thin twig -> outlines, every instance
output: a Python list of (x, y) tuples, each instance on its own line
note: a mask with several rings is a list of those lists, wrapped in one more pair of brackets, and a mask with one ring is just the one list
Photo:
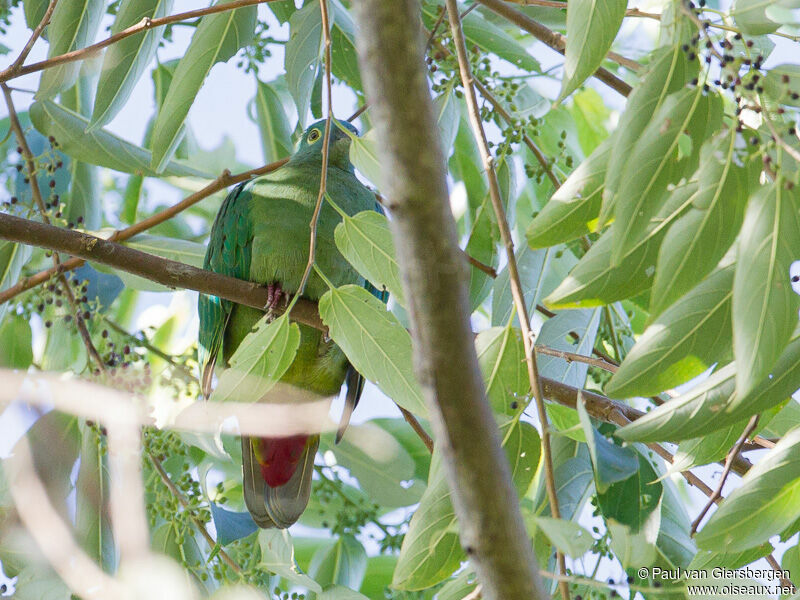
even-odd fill
[(40, 22), (33, 31), (27, 43), (13, 64), (6, 70), (11, 73), (15, 73), (21, 68), (34, 45), (41, 35), (44, 29), (49, 23), (58, 0), (51, 0)]
[(614, 373), (618, 371), (618, 366), (601, 359), (598, 359), (575, 353), (560, 350), (546, 346), (540, 345), (535, 346), (537, 354), (543, 354), (564, 359), (568, 362), (580, 362)]
[[(188, 513), (197, 530), (207, 542), (212, 550), (217, 547), (217, 543), (209, 533), (204, 525), (191, 509), (188, 501), (177, 487), (172, 481), (160, 462), (157, 457), (148, 452), (148, 457), (151, 463), (163, 482), (173, 495)], [(218, 554), (222, 559), (233, 571), (239, 575), (243, 575), (243, 570), (224, 550), (220, 548)]]
[[(8, 109), (11, 127), (14, 131), (26, 163), (29, 183), (34, 201), (44, 223), (50, 224), (50, 222), (38, 182), (36, 170), (35, 159), (20, 124), (9, 87), (4, 83), (0, 83)], [(89, 355), (97, 365), (100, 372), (105, 372), (105, 366), (92, 340), (81, 311), (67, 279), (63, 272), (59, 270), (61, 262), (57, 251), (52, 252), (53, 268), (58, 271), (57, 278), (60, 286), (73, 312), (77, 329)]]
[(749, 436), (755, 429), (758, 423), (760, 414), (752, 416), (742, 434), (727, 455), (723, 471), (716, 489), (710, 497), (708, 502), (700, 512), (696, 519), (692, 523), (690, 531), (690, 535), (694, 535), (703, 519), (715, 501), (721, 497), (721, 492), (724, 485), (730, 472), (734, 459), (738, 456), (741, 449)]
[[(456, 0), (446, 0), (446, 4), (451, 32), (456, 50), (460, 75), (465, 94), (469, 118), (489, 182), (490, 197), (499, 227), (501, 237), (506, 253), (511, 291), (522, 333), (529, 379), (534, 396), (542, 432), (542, 452), (545, 468), (545, 480), (551, 513), (554, 518), (560, 518), (560, 514), (553, 469), (548, 421), (544, 403), (544, 396), (539, 375), (531, 334), (528, 312), (521, 284), (514, 251), (514, 244), (506, 217), (498, 182), (486, 135), (480, 115), (475, 88)], [(557, 549), (557, 560), (561, 575), (566, 575), (566, 565), (563, 553)], [(568, 600), (570, 596), (567, 583), (559, 584), (562, 599)]]
[(254, 5), (271, 2), (276, 0), (232, 0), (232, 1), (164, 17), (153, 19), (145, 17), (138, 23), (119, 32), (106, 39), (86, 47), (47, 59), (12, 71), (12, 66), (0, 72), (0, 82), (43, 70), (58, 65), (84, 59), (94, 55), (102, 49), (130, 36), (158, 27), (202, 16), (223, 12)]
[(324, 44), (324, 56), (325, 78), (327, 111), (322, 149), (322, 159), (319, 190), (317, 199), (310, 224), (309, 256), (296, 296), (300, 297), (303, 293), (315, 261), (318, 223), (322, 205), (326, 192), (329, 155), (330, 134), (332, 122), (332, 117), (331, 50), (332, 45), (328, 12), (327, 0), (320, 0), (320, 7)]
[[(229, 170), (225, 169), (222, 174), (202, 189), (188, 196), (179, 202), (141, 221), (126, 228), (116, 231), (109, 237), (109, 241), (124, 241), (157, 225), (171, 218), (209, 196), (230, 186), (250, 179), (254, 177), (274, 171), (288, 162), (288, 157), (275, 162), (232, 176)], [(0, 304), (5, 302), (22, 293), (47, 281), (53, 276), (60, 272), (64, 272), (78, 268), (86, 263), (83, 259), (74, 258), (63, 262), (59, 266), (41, 271), (16, 283), (0, 293)]]
[[(505, 18), (529, 33), (559, 53), (563, 55), (567, 39), (507, 4), (501, 0), (476, 0), (494, 12)], [(606, 69), (601, 67), (592, 75), (622, 95), (627, 97), (632, 91), (631, 86)]]
[(432, 453), (434, 448), (434, 442), (413, 414), (401, 406), (397, 405), (404, 418), (412, 428), (424, 444), (430, 453)]

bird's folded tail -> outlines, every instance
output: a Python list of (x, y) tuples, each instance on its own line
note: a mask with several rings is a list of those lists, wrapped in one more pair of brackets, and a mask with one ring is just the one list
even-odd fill
[(314, 460), (319, 444), (319, 435), (298, 435), (284, 438), (260, 438), (242, 437), (243, 477), (243, 488), (245, 503), (254, 520), (260, 528), (286, 528), (297, 521), (307, 506), (310, 496)]

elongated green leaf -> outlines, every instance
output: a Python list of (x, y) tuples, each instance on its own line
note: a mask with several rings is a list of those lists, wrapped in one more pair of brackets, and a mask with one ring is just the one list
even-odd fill
[(72, 370), (79, 374), (87, 365), (87, 354), (86, 347), (76, 331), (63, 322), (57, 323), (47, 330), (47, 338), (41, 364), (42, 370), (53, 371), (59, 371)]
[(781, 532), (800, 516), (800, 428), (796, 428), (787, 434), (760, 460), (742, 478), (741, 485), (730, 493), (696, 537), (698, 547), (705, 549), (726, 548), (727, 552), (746, 550), (767, 541), (771, 536)]
[(527, 228), (526, 235), (529, 245), (533, 248), (542, 248), (573, 240), (594, 231), (602, 202), (603, 184), (611, 151), (614, 146), (612, 138), (599, 145), (592, 154), (578, 166), (556, 192)]
[(769, 373), (786, 345), (798, 321), (800, 298), (791, 288), (789, 268), (800, 256), (800, 193), (795, 185), (792, 190), (785, 189), (783, 182), (779, 181), (763, 188), (750, 200), (741, 233), (736, 271), (733, 288), (733, 336), (737, 370), (736, 384), (739, 395), (747, 394)]
[(321, 14), (318, 0), (313, 0), (304, 5), (301, 9), (293, 13), (289, 19), (290, 31), (290, 37), (285, 47), (285, 56), (284, 63), (288, 87), (297, 107), (299, 120), (301, 127), (305, 127), (313, 87), (320, 61), (320, 54), (322, 38), (322, 29)]
[(350, 160), (357, 170), (372, 183), (379, 187), (382, 182), (382, 170), (381, 165), (377, 156), (377, 143), (375, 135), (375, 130), (371, 130), (362, 136), (357, 136), (346, 130), (351, 139), (350, 156)]
[(268, 83), (257, 80), (255, 104), (257, 119), (260, 130), (265, 163), (270, 163), (291, 155), (293, 148), (291, 137), (291, 129), (281, 101), (277, 94)]
[(415, 462), (402, 445), (387, 431), (371, 422), (366, 424), (348, 427), (347, 434), (336, 446), (328, 437), (323, 437), (322, 447), (333, 452), (338, 463), (346, 468), (358, 479), (360, 487), (372, 501), (386, 507), (398, 507), (412, 505), (419, 501), (422, 491), (422, 485), (403, 486), (400, 482), (411, 480), (415, 477)]
[(320, 315), (333, 339), (360, 373), (375, 384), (397, 403), (415, 414), (425, 417), (427, 413), (420, 388), (413, 375), (410, 335), (391, 312), (387, 311), (385, 305), (362, 287), (354, 285), (347, 285), (327, 291), (319, 301)]
[[(227, 61), (252, 39), (258, 11), (254, 5), (230, 11), (207, 15), (202, 18), (183, 57), (177, 67), (163, 104), (160, 108), (153, 132), (151, 167), (159, 173), (165, 169), (181, 139), (180, 132), (194, 99), (211, 69), (217, 63)], [(218, 4), (228, 3), (232, 0), (219, 0)]]
[(681, 441), (675, 454), (673, 462), (670, 466), (668, 473), (679, 473), (695, 466), (708, 464), (723, 459), (734, 445), (746, 426), (747, 421), (741, 421), (733, 425), (710, 433), (702, 437)]
[(434, 101), (434, 107), (437, 123), (439, 130), (443, 153), (448, 158), (451, 152), (458, 131), (459, 121), (459, 112), (456, 99), (452, 89), (448, 88), (445, 92), (436, 97)]
[(605, 393), (613, 398), (653, 395), (681, 384), (700, 374), (713, 364), (729, 355), (732, 337), (731, 326), (731, 301), (735, 264), (730, 264), (714, 273), (669, 308), (648, 327), (625, 358), (619, 369), (606, 386)]
[[(136, 84), (153, 57), (163, 34), (164, 27), (157, 27), (124, 39), (108, 48), (104, 57), (101, 75), (97, 90), (90, 128), (100, 127), (111, 121), (127, 101)], [(110, 33), (115, 34), (147, 18), (153, 19), (165, 16), (171, 11), (173, 0), (125, 0), (121, 4)]]
[(16, 369), (27, 369), (33, 360), (32, 347), (32, 332), (29, 322), (24, 318), (16, 314), (10, 314), (0, 322), (0, 367)]
[(26, 25), (32, 30), (38, 26), (43, 18), (49, 4), (49, 0), (24, 0), (23, 5)]
[[(49, 44), (48, 59), (72, 51), (80, 49), (92, 43), (98, 30), (105, 7), (105, 0), (62, 0), (55, 6), (48, 29)], [(39, 100), (49, 98), (70, 87), (76, 82), (81, 66), (80, 60), (54, 66), (44, 71), (40, 80), (38, 90), (35, 97)]]
[[(4, 240), (0, 240), (0, 293), (17, 283), (23, 266), (27, 263), (31, 256), (32, 252), (30, 246), (17, 244)], [(2, 321), (8, 308), (8, 303), (2, 303), (0, 306), (0, 321)]]
[(345, 82), (354, 90), (360, 91), (362, 86), (355, 42), (356, 30), (353, 20), (348, 10), (343, 6), (339, 0), (332, 0), (329, 4), (333, 11), (333, 20), (331, 28), (331, 44), (332, 72), (334, 76)]
[(745, 207), (751, 186), (756, 183), (757, 171), (739, 166), (734, 155), (737, 136), (735, 128), (731, 128), (726, 134), (705, 144), (701, 150), (702, 156), (699, 171), (699, 186), (690, 209), (671, 226), (661, 246), (651, 299), (650, 309), (651, 315), (657, 315), (694, 286), (717, 265), (737, 236), (743, 220)]
[(766, 12), (769, 7), (775, 4), (779, 0), (735, 0), (731, 11), (731, 15), (734, 19), (737, 26), (741, 29), (743, 33), (750, 35), (761, 35), (775, 32), (780, 26), (780, 24), (772, 20), (767, 16)]
[(581, 398), (579, 397), (577, 410), (586, 438), (595, 473), (595, 486), (599, 494), (605, 494), (612, 485), (627, 480), (639, 470), (639, 462), (636, 452), (629, 448), (624, 448), (609, 441), (592, 426), (590, 419)]
[(549, 517), (536, 517), (536, 524), (559, 550), (563, 552), (572, 558), (578, 558), (584, 555), (592, 546), (594, 541), (590, 533), (576, 522), (560, 519), (556, 519)]
[(628, 250), (616, 266), (612, 261), (613, 231), (608, 231), (592, 246), (566, 278), (543, 302), (553, 308), (578, 308), (599, 306), (637, 295), (651, 286), (659, 248), (668, 227), (673, 222), (688, 208), (697, 189), (696, 182), (678, 187), (669, 193), (663, 201), (660, 213), (651, 221), (647, 234)]
[(292, 363), (300, 343), (300, 333), (298, 325), (290, 322), (287, 315), (282, 315), (270, 323), (267, 314), (256, 323), (253, 331), (246, 336), (230, 359), (230, 366), (222, 374), (210, 400), (217, 401), (257, 402), (272, 388)]
[(565, 51), (564, 77), (562, 81), (562, 88), (557, 101), (562, 100), (581, 85), (602, 63), (612, 44), (622, 23), (627, 6), (627, 0), (573, 0), (567, 6), (567, 39)]
[[(150, 168), (151, 154), (146, 150), (123, 140), (115, 135), (101, 129), (86, 133), (88, 121), (78, 114), (48, 100), (33, 103), (30, 109), (31, 120), (38, 131), (45, 135), (55, 137), (63, 151), (74, 159), (122, 172), (156, 177), (156, 172)], [(169, 161), (159, 176), (191, 176), (206, 177), (207, 175), (177, 161)]]
[[(683, 175), (694, 171), (698, 161), (699, 149), (708, 132), (716, 131), (721, 120), (721, 101), (718, 95), (704, 95), (702, 85), (694, 88), (687, 88), (668, 96), (634, 145), (629, 158), (622, 171), (618, 197), (615, 207), (616, 218), (611, 228), (614, 238), (612, 264), (618, 264), (627, 251), (635, 246), (645, 233), (651, 220), (659, 212), (659, 201), (668, 184), (677, 182)], [(688, 157), (682, 157), (679, 152), (679, 140), (687, 134), (692, 142), (693, 151)]]
[(621, 115), (609, 161), (603, 197), (603, 204), (599, 220), (600, 227), (609, 222), (613, 215), (616, 196), (622, 180), (622, 171), (636, 143), (652, 118), (659, 110), (667, 96), (681, 89), (698, 71), (697, 62), (688, 62), (686, 53), (681, 50), (679, 43), (672, 47), (658, 49), (653, 53), (650, 67), (628, 98), (626, 109)]
[(370, 600), (368, 597), (360, 593), (349, 588), (337, 585), (333, 585), (324, 589), (322, 593), (317, 596), (318, 600)]
[(375, 211), (363, 211), (353, 216), (343, 216), (343, 220), (336, 228), (334, 234), (337, 248), (362, 276), (378, 288), (383, 287), (400, 303), (404, 305), (403, 292), (392, 237), (386, 217)]
[(260, 565), (269, 571), (287, 579), (291, 583), (303, 586), (317, 593), (322, 591), (322, 587), (307, 575), (300, 572), (295, 562), (294, 551), (291, 538), (285, 529), (262, 529), (257, 536), (261, 552)]
[[(444, 580), (454, 572), (465, 556), (458, 539), (457, 520), (450, 499), (450, 492), (438, 452), (434, 452), (427, 488), (413, 517), (402, 545), (392, 584), (394, 588), (405, 590), (424, 589)], [(539, 463), (540, 451), (540, 441), (537, 430), (531, 425), (512, 418), (501, 429), (504, 450), (511, 463), (512, 476), (518, 493), (523, 494), (530, 485)]]
[[(535, 303), (537, 298), (543, 291), (540, 283), (543, 279), (545, 266), (548, 261), (558, 250), (554, 249), (542, 250), (534, 250), (523, 244), (515, 253), (518, 271), (523, 290), (523, 294), (528, 311), (530, 311)], [(493, 284), (492, 309), (492, 325), (506, 325), (514, 314), (515, 323), (518, 324), (511, 292), (510, 275), (507, 267), (498, 274)]]
[[(601, 309), (595, 308), (560, 312), (545, 322), (536, 339), (536, 344), (585, 356), (590, 356), (594, 346), (601, 317)], [(539, 354), (537, 360), (540, 374), (578, 388), (584, 388), (589, 365), (576, 361), (565, 361), (561, 358)], [(568, 411), (575, 412), (571, 409), (564, 407)]]
[[(634, 459), (638, 461), (638, 467), (632, 475), (611, 485), (604, 493), (598, 493), (598, 503), (602, 513), (609, 524), (613, 521), (630, 528), (629, 534), (635, 534), (648, 529), (651, 524), (649, 517), (654, 513), (659, 516), (660, 501), (663, 491), (663, 484), (658, 480), (658, 476), (652, 466), (646, 458), (637, 452), (633, 452)], [(658, 523), (656, 523), (655, 533), (658, 531)], [(651, 540), (655, 542), (655, 534)]]
[(527, 373), (523, 343), (519, 330), (510, 326), (496, 327), (480, 332), (475, 340), (476, 350), (480, 367), (486, 384), (486, 392), (492, 408), (496, 412), (508, 415), (515, 415), (527, 405), (530, 386)]
[(762, 81), (765, 93), (769, 98), (784, 105), (795, 106), (800, 106), (800, 65), (794, 64), (781, 64), (770, 69)]
[(322, 547), (314, 554), (309, 567), (309, 576), (324, 588), (333, 585), (339, 585), (354, 589), (359, 588), (366, 572), (367, 562), (366, 552), (362, 544), (350, 535), (342, 535), (331, 545)]

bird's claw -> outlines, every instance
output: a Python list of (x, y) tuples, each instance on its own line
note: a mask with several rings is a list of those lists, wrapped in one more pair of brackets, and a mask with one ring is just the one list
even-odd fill
[(267, 302), (264, 309), (268, 316), (268, 320), (271, 321), (276, 317), (275, 310), (280, 304), (282, 297), (284, 301), (284, 308), (288, 303), (288, 299), (289, 295), (284, 292), (278, 282), (272, 282), (267, 285)]

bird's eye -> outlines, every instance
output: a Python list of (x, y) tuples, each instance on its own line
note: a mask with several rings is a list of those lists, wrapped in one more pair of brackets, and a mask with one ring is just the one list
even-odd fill
[(321, 133), (318, 129), (314, 129), (308, 134), (308, 138), (307, 138), (310, 143), (314, 143), (315, 142), (321, 137)]

